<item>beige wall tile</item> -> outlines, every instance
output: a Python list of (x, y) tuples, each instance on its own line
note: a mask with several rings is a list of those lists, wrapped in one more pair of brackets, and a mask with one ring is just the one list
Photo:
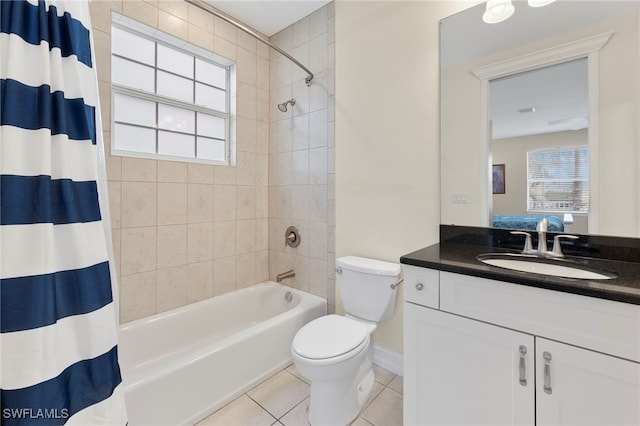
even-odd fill
[(171, 225), (169, 226), (158, 226), (157, 231), (157, 269), (172, 267), (187, 264), (187, 225)]
[(208, 261), (206, 262), (196, 263), (188, 265), (189, 271), (187, 283), (187, 303), (192, 303), (212, 297), (214, 295), (213, 288), (213, 261)]
[(121, 251), (122, 261), (121, 259), (122, 269), (121, 274), (124, 276), (142, 272), (151, 271), (156, 269), (156, 248), (157, 242), (156, 227), (145, 227), (139, 228), (122, 229), (121, 233)]
[(173, 161), (158, 161), (157, 168), (158, 178), (158, 182), (187, 183), (188, 171), (188, 163), (177, 162)]
[(186, 224), (188, 221), (188, 185), (183, 183), (158, 183), (157, 208), (157, 225)]
[(228, 23), (217, 17), (215, 17), (215, 32), (216, 36), (221, 37), (231, 43), (235, 45), (237, 44), (237, 32), (236, 27)]
[(242, 82), (238, 82), (237, 87), (237, 104), (236, 113), (240, 116), (252, 119), (257, 119), (257, 94), (256, 87)]
[(122, 277), (120, 281), (120, 321), (123, 323), (147, 316), (152, 315), (156, 313), (156, 270), (150, 272), (132, 275)]
[(268, 122), (262, 122), (258, 121), (256, 125), (256, 131), (257, 135), (256, 144), (256, 152), (262, 154), (269, 154), (269, 147), (270, 127)]
[(268, 197), (269, 191), (268, 187), (264, 186), (256, 187), (256, 218), (268, 218), (268, 210), (269, 206)]
[(253, 152), (237, 151), (237, 163), (238, 167), (237, 174), (237, 185), (255, 185), (256, 181), (256, 154)]
[(214, 197), (213, 221), (227, 221), (236, 219), (236, 207), (237, 187), (230, 185), (214, 185), (213, 191)]
[(187, 301), (187, 294), (189, 274), (189, 269), (186, 265), (182, 265), (165, 269), (159, 269), (157, 273), (157, 313), (162, 312), (186, 305)]
[(214, 15), (207, 12), (198, 7), (188, 3), (188, 19), (190, 23), (200, 28), (206, 32), (213, 34), (214, 30)]
[(116, 272), (118, 278), (121, 274), (121, 230), (115, 228), (112, 232), (112, 245), (113, 249)]
[(129, 157), (122, 157), (122, 181), (155, 182), (157, 181), (157, 160), (144, 159)]
[(192, 163), (188, 163), (188, 182), (198, 184), (214, 184), (214, 166), (206, 164)]
[(323, 260), (309, 259), (309, 292), (318, 296), (325, 298), (327, 298), (327, 279), (326, 275), (327, 267), (327, 262)]
[(237, 167), (233, 166), (214, 166), (214, 180), (216, 184), (227, 185), (235, 185), (237, 180), (236, 177)]
[(309, 231), (309, 239), (308, 237), (309, 245), (309, 256), (316, 259), (325, 260), (327, 259), (327, 224), (324, 222), (310, 222), (308, 227)]
[(121, 162), (122, 157), (110, 155), (107, 150), (106, 159), (106, 169), (107, 179), (116, 181), (121, 179), (121, 169), (122, 171)]
[(237, 31), (237, 43), (238, 47), (245, 49), (251, 53), (256, 54), (257, 52), (257, 46), (258, 40), (252, 36), (243, 31)]
[(259, 57), (263, 58), (268, 60), (270, 58), (270, 54), (271, 48), (266, 44), (258, 40), (257, 45), (257, 53)]
[(191, 223), (213, 221), (213, 216), (214, 201), (213, 192), (213, 185), (197, 184), (189, 184), (188, 189), (188, 222)]
[(96, 68), (97, 77), (99, 81), (110, 82), (111, 78), (111, 68), (110, 63), (111, 59), (110, 34), (104, 31), (94, 30), (93, 35), (95, 48)]
[(251, 252), (249, 253), (239, 254), (236, 259), (236, 276), (237, 274), (236, 289), (243, 288), (257, 283), (255, 271), (256, 262), (255, 259), (255, 252)]
[(157, 203), (156, 198), (157, 192), (156, 183), (136, 182), (122, 182), (122, 208), (121, 227), (126, 228), (148, 226), (152, 226), (156, 225)]
[(250, 252), (255, 251), (255, 243), (256, 239), (255, 234), (256, 225), (255, 224), (255, 220), (238, 220), (236, 223), (236, 254), (242, 254)]
[(268, 233), (269, 229), (268, 223), (268, 219), (257, 219), (255, 229), (256, 229), (255, 244), (255, 250), (257, 251), (268, 250)]
[(121, 193), (122, 191), (121, 182), (115, 181), (108, 181), (109, 202), (110, 210), (111, 225), (113, 229), (119, 229), (121, 226)]
[(180, 18), (170, 13), (163, 10), (158, 10), (158, 27), (160, 30), (177, 37), (183, 40), (188, 40), (188, 25), (187, 21)]
[(122, 1), (114, 1), (104, 0), (102, 1), (98, 1), (90, 2), (89, 5), (92, 27), (95, 29), (109, 33), (111, 24), (111, 9), (121, 14), (122, 8)]
[(193, 223), (188, 225), (188, 263), (194, 263), (208, 261), (213, 259), (214, 242), (214, 227), (212, 222), (207, 222), (203, 223)]
[(236, 215), (238, 220), (249, 219), (254, 219), (256, 216), (256, 188), (253, 186), (238, 186), (236, 196)]
[(326, 222), (327, 220), (327, 185), (310, 185), (309, 210), (309, 219), (313, 221)]
[(257, 72), (256, 85), (259, 89), (268, 90), (269, 88), (269, 60), (265, 58), (258, 56), (256, 66), (257, 64)]
[(193, 44), (213, 52), (215, 43), (214, 42), (214, 37), (212, 33), (205, 31), (201, 28), (192, 24), (188, 24), (188, 41)]
[(122, 8), (123, 14), (152, 27), (157, 28), (158, 26), (158, 8), (149, 3), (140, 1), (123, 1)]
[(235, 290), (236, 280), (236, 259), (235, 255), (230, 257), (222, 258), (214, 260), (213, 273), (213, 291), (216, 296)]
[[(220, 55), (231, 60), (236, 60), (236, 45), (222, 37), (221, 37), (216, 34), (215, 39), (214, 37), (215, 53)], [(216, 29), (217, 27), (217, 22), (220, 21), (216, 21)]]
[(265, 281), (269, 279), (269, 261), (268, 250), (264, 250), (256, 252), (256, 282), (261, 282)]
[(214, 259), (218, 259), (224, 257), (234, 256), (236, 253), (236, 221), (226, 221), (224, 222), (214, 222), (214, 228), (213, 232), (214, 246), (213, 251)]
[(189, 14), (188, 3), (180, 1), (164, 1), (162, 0), (157, 3), (159, 8), (163, 11), (165, 11), (172, 15), (176, 16), (176, 17), (186, 21), (189, 19)]
[(237, 151), (245, 151), (254, 152), (256, 148), (256, 136), (257, 138), (256, 129), (256, 120), (243, 117), (237, 117)]
[(236, 52), (237, 56), (236, 58), (237, 62), (237, 80), (252, 86), (256, 86), (257, 61), (256, 54), (242, 48), (237, 48)]

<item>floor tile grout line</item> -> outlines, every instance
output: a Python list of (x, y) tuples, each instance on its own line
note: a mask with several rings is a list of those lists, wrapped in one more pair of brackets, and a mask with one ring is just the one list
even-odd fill
[[(281, 423), (282, 423), (281, 421), (285, 416), (291, 412), (297, 407), (301, 404), (305, 402), (309, 397), (310, 396), (306, 396), (304, 399), (296, 404), (294, 404), (294, 406), (286, 412), (279, 418), (277, 420)], [(273, 414), (272, 415), (273, 417)]]
[(279, 422), (279, 419), (275, 416), (268, 410), (252, 397), (250, 396), (248, 392), (244, 394), (249, 398), (257, 405), (275, 420), (274, 424), (275, 422)]

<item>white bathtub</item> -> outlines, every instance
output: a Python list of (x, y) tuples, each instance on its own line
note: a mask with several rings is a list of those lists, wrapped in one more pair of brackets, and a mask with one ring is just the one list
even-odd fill
[[(265, 282), (230, 293), (121, 325), (119, 357), (123, 378), (129, 425), (186, 425), (195, 423), (291, 363), (290, 346), (295, 333), (306, 323), (326, 313), (326, 301), (319, 297), (271, 282)], [(286, 292), (293, 294), (291, 302), (285, 301)]]

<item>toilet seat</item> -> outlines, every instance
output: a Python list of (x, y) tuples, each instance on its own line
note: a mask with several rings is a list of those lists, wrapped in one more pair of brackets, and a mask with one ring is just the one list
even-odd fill
[(340, 359), (346, 359), (359, 353), (369, 342), (369, 328), (364, 324), (352, 319), (337, 315), (328, 315), (312, 321), (301, 328), (296, 335), (292, 343), (292, 350), (300, 357), (312, 361), (332, 360), (336, 362)]

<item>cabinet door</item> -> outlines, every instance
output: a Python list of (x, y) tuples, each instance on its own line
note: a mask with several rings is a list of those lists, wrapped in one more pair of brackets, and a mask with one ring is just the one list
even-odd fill
[(536, 337), (536, 412), (538, 425), (605, 425), (609, 426), (620, 425), (640, 425), (640, 364), (588, 350)]
[[(412, 425), (534, 425), (534, 340), (532, 336), (405, 302), (405, 335), (404, 424)], [(521, 346), (526, 353), (520, 354)]]

